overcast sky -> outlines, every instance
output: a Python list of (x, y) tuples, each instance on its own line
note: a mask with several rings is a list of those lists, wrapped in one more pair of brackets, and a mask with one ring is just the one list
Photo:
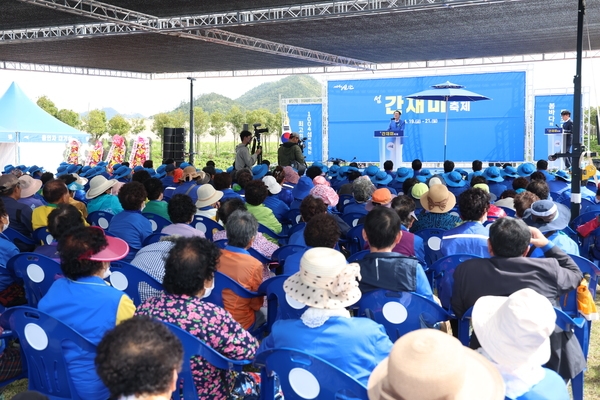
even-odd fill
[[(12, 82), (16, 81), (29, 98), (35, 101), (45, 94), (60, 108), (65, 108), (80, 112), (98, 108), (111, 107), (124, 114), (139, 113), (148, 116), (161, 112), (169, 111), (179, 105), (181, 101), (189, 99), (189, 83), (188, 79), (172, 80), (144, 80), (45, 73), (4, 70), (0, 70), (0, 95), (6, 91)], [(407, 70), (371, 73), (349, 73), (333, 75), (314, 75), (320, 82), (325, 82), (329, 79), (345, 79), (389, 77), (402, 77), (426, 75), (440, 75), (462, 73), (476, 73), (511, 70), (532, 70), (533, 83), (535, 90), (550, 90), (557, 93), (563, 93), (567, 89), (572, 90), (575, 71), (575, 59), (566, 61), (538, 62), (527, 64), (511, 64), (475, 67), (471, 69), (447, 69)], [(193, 95), (197, 96), (206, 93), (215, 92), (234, 99), (262, 83), (275, 81), (284, 78), (281, 76), (262, 77), (214, 78), (196, 79)], [(588, 60), (583, 62), (583, 86), (589, 88), (591, 106), (598, 104), (600, 89), (600, 77), (596, 78), (591, 72), (595, 69), (600, 71), (600, 59)]]

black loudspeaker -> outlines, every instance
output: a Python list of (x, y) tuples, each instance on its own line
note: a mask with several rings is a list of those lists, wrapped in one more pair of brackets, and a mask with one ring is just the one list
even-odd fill
[(163, 159), (172, 158), (175, 162), (180, 163), (184, 161), (184, 128), (163, 128)]

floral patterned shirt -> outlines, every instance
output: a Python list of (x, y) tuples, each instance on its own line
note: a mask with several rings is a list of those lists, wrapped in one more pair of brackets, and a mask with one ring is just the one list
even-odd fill
[[(258, 347), (258, 341), (238, 324), (226, 310), (213, 304), (203, 301), (199, 298), (185, 295), (175, 295), (164, 293), (160, 296), (149, 298), (138, 307), (136, 314), (149, 316), (167, 322), (172, 323), (189, 332), (228, 358), (238, 360), (253, 359)], [(234, 376), (228, 371), (218, 369), (200, 357), (193, 357), (191, 366), (199, 398), (208, 398), (217, 400), (227, 399), (234, 383)]]

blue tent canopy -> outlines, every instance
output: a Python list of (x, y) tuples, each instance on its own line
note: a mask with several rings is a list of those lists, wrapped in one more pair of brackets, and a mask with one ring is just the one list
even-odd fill
[(66, 143), (71, 139), (77, 139), (82, 142), (87, 142), (89, 135), (74, 128), (64, 123), (46, 112), (35, 103), (29, 99), (14, 81), (8, 89), (0, 99), (0, 142), (34, 142), (57, 143)]

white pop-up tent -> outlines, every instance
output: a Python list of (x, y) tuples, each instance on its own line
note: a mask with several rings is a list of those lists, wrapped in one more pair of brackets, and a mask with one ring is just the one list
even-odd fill
[(67, 144), (72, 139), (77, 139), (83, 143), (87, 142), (89, 135), (74, 128), (64, 123), (46, 112), (34, 102), (28, 98), (14, 81), (8, 89), (0, 99), (0, 168), (8, 164), (38, 165), (52, 171), (58, 166), (63, 159), (63, 154)]

